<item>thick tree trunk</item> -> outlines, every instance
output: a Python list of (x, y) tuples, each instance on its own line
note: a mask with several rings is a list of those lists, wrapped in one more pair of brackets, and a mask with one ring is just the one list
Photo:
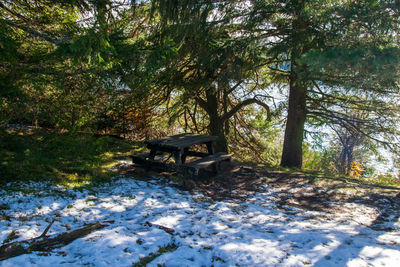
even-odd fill
[(306, 73), (307, 73), (305, 64), (300, 62), (300, 60), (307, 51), (307, 23), (302, 16), (301, 11), (304, 7), (304, 1), (294, 1), (297, 6), (297, 11), (296, 18), (292, 24), (293, 30), (291, 58), (291, 69), (289, 79), (289, 96), (288, 111), (281, 162), (281, 166), (288, 167), (293, 167), (302, 168), (302, 150), (304, 130), (304, 126), (307, 114), (306, 105), (307, 86), (308, 88)]
[(209, 130), (211, 135), (218, 136), (218, 138), (216, 141), (214, 148), (215, 152), (227, 152), (228, 150), (227, 139), (225, 135), (224, 126), (224, 122), (218, 112), (218, 100), (215, 91), (211, 90), (210, 90), (206, 92), (207, 102), (207, 112), (209, 116), (210, 123), (209, 126)]
[(209, 129), (211, 135), (218, 136), (218, 138), (216, 141), (214, 148), (215, 152), (227, 152), (228, 150), (227, 139), (225, 135), (224, 126), (223, 128), (224, 123), (218, 118), (214, 118), (210, 117), (210, 125)]
[(218, 111), (221, 110), (219, 104), (220, 104), (215, 88), (211, 87), (210, 89), (206, 91), (206, 101), (199, 97), (196, 98), (197, 103), (207, 112), (209, 119), (210, 123), (208, 127), (210, 134), (218, 137), (214, 148), (216, 152), (228, 152), (228, 144), (227, 137), (229, 134), (229, 119), (235, 114), (242, 108), (248, 105), (253, 104), (257, 104), (261, 106), (266, 110), (268, 115), (268, 120), (270, 117), (270, 110), (268, 106), (264, 103), (256, 98), (252, 98), (246, 99), (239, 103), (228, 111), (228, 100), (227, 91), (224, 90), (224, 94), (222, 98), (222, 114)]
[(335, 165), (339, 173), (345, 175), (347, 171), (346, 170), (346, 154), (345, 147), (343, 147), (341, 152), (337, 160), (336, 161)]
[(353, 146), (352, 146), (348, 148), (347, 153), (347, 162), (346, 175), (350, 175), (349, 174), (352, 168), (353, 162)]
[(298, 81), (297, 75), (294, 72), (290, 78), (289, 106), (286, 125), (284, 138), (283, 151), (281, 161), (281, 166), (286, 167), (293, 167), (302, 168), (302, 148), (303, 142), (304, 126), (306, 118), (306, 92), (307, 88), (306, 85)]

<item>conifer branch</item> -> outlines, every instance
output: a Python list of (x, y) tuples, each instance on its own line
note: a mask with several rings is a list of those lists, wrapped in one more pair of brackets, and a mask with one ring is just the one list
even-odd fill
[(268, 105), (261, 101), (255, 98), (250, 98), (252, 99), (247, 99), (241, 102), (234, 107), (228, 112), (226, 113), (222, 116), (222, 120), (224, 121), (230, 118), (235, 114), (241, 109), (246, 106), (252, 104), (257, 104), (261, 106), (266, 110), (267, 114), (267, 118), (268, 120), (271, 118), (270, 109)]
[(40, 38), (52, 43), (56, 45), (59, 45), (65, 41), (61, 39), (54, 39), (52, 38), (48, 35), (22, 25), (19, 25), (7, 19), (2, 18), (3, 21), (10, 26), (21, 29), (22, 30), (32, 35)]

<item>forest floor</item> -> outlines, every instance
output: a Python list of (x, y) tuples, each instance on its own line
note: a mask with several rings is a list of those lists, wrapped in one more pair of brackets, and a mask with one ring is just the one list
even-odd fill
[(122, 162), (118, 167), (119, 174), (108, 182), (103, 182), (72, 188), (48, 182), (10, 183), (0, 190), (0, 240), (3, 244), (13, 241), (32, 239), (41, 235), (50, 222), (55, 220), (47, 235), (51, 236), (81, 228), (89, 223), (99, 222), (105, 224), (105, 228), (93, 232), (67, 245), (49, 251), (26, 254), (0, 261), (0, 266), (82, 266), (281, 266), (397, 266), (400, 261), (400, 202), (399, 189), (394, 187), (370, 185), (346, 179), (325, 177), (313, 173), (278, 171), (272, 171), (256, 166), (234, 163), (233, 168), (208, 181), (196, 181), (191, 190), (182, 190), (181, 186), (165, 178), (165, 174), (150, 174), (135, 168), (127, 162)]

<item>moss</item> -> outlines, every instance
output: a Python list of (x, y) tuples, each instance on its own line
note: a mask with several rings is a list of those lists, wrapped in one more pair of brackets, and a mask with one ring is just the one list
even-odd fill
[(136, 143), (127, 141), (123, 141), (109, 137), (97, 137), (87, 134), (61, 134), (54, 132), (48, 133), (41, 130), (34, 131), (0, 131), (0, 183), (5, 183), (13, 181), (42, 181), (46, 180), (74, 187), (84, 185), (93, 181), (106, 180), (115, 174), (109, 168), (118, 162), (121, 157), (127, 156), (142, 145)]
[(156, 258), (162, 255), (162, 254), (174, 251), (178, 248), (178, 246), (174, 244), (169, 244), (168, 246), (164, 247), (160, 247), (158, 251), (155, 253), (153, 253), (148, 256), (141, 258), (139, 262), (133, 264), (132, 266), (135, 267), (144, 267), (149, 263), (151, 262)]

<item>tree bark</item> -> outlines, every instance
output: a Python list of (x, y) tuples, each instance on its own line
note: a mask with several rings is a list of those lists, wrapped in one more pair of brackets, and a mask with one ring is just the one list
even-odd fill
[(306, 103), (307, 88), (308, 88), (306, 73), (307, 73), (305, 64), (300, 62), (301, 57), (307, 52), (307, 22), (303, 19), (300, 11), (304, 8), (304, 3), (301, 1), (296, 1), (299, 14), (296, 14), (296, 18), (292, 24), (293, 30), (291, 58), (291, 69), (289, 79), (289, 95), (288, 112), (284, 138), (283, 151), (281, 159), (281, 166), (286, 167), (291, 167), (302, 168), (302, 150), (304, 130), (304, 126), (307, 114)]
[(108, 224), (102, 224), (98, 222), (91, 224), (89, 224), (79, 229), (69, 232), (50, 237), (45, 237), (46, 233), (51, 224), (40, 237), (29, 240), (12, 242), (13, 243), (6, 244), (0, 247), (0, 261), (13, 257), (15, 257), (24, 254), (30, 253), (34, 251), (48, 251), (52, 249), (64, 246), (72, 242), (77, 239), (82, 237), (94, 231), (108, 226)]
[(227, 139), (225, 135), (224, 126), (224, 121), (219, 114), (218, 109), (218, 102), (217, 95), (215, 90), (209, 90), (206, 92), (207, 102), (207, 112), (209, 116), (210, 123), (209, 126), (209, 130), (211, 135), (218, 136), (218, 138), (215, 143), (214, 150), (216, 152), (228, 152), (228, 148)]
[(227, 95), (223, 91), (224, 94), (222, 103), (223, 107), (222, 108), (223, 111), (221, 115), (219, 111), (220, 110), (218, 98), (215, 88), (211, 88), (206, 91), (206, 101), (200, 97), (195, 98), (200, 107), (205, 110), (209, 117), (210, 122), (208, 127), (210, 135), (218, 136), (214, 148), (215, 152), (228, 152), (228, 144), (227, 137), (229, 133), (229, 119), (235, 115), (239, 110), (248, 105), (255, 104), (259, 105), (265, 109), (267, 113), (268, 119), (270, 119), (270, 108), (266, 104), (259, 100), (254, 98), (246, 99), (239, 103), (228, 111), (227, 102)]
[(290, 79), (289, 106), (288, 110), (287, 121), (285, 131), (283, 149), (281, 161), (281, 166), (286, 167), (293, 167), (302, 168), (302, 148), (303, 142), (304, 126), (306, 118), (306, 85), (299, 81), (297, 76), (294, 72)]

